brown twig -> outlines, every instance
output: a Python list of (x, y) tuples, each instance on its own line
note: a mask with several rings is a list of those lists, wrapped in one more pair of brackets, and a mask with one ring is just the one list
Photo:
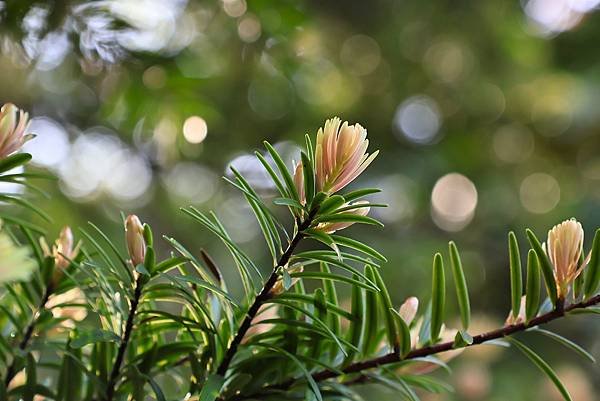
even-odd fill
[[(454, 341), (445, 342), (412, 350), (403, 358), (399, 353), (393, 352), (368, 360), (356, 362), (347, 366), (340, 371), (323, 370), (312, 375), (313, 379), (318, 382), (338, 377), (343, 375), (363, 372), (363, 371), (407, 360), (429, 356), (437, 354), (455, 349)], [(473, 336), (473, 342), (465, 346), (465, 348), (484, 343), (493, 340), (502, 338), (528, 329), (537, 326), (548, 323), (565, 316), (567, 312), (584, 309), (596, 305), (600, 303), (600, 295), (597, 295), (587, 300), (564, 307), (560, 305), (552, 311), (536, 317), (527, 322), (505, 326), (492, 331)], [(261, 392), (273, 390), (286, 390), (300, 379), (292, 379), (279, 384), (264, 387)], [(368, 382), (362, 375), (358, 378), (351, 381), (352, 384)], [(236, 399), (240, 400), (259, 395), (255, 394)]]
[(220, 364), (217, 370), (217, 374), (224, 376), (226, 373), (233, 358), (236, 353), (238, 348), (251, 325), (252, 321), (263, 304), (271, 298), (271, 292), (278, 279), (278, 272), (280, 267), (284, 267), (289, 261), (297, 245), (304, 237), (303, 231), (310, 227), (315, 214), (315, 212), (311, 212), (307, 218), (302, 222), (298, 224), (297, 232), (273, 269), (270, 276), (248, 310), (244, 319), (237, 331), (236, 335), (230, 344), (223, 359)]

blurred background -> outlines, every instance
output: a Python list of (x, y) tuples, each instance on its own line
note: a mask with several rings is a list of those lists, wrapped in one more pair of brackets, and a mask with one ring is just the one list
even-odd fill
[[(241, 196), (221, 179), (233, 164), (267, 198), (274, 195), (273, 187), (252, 154), (267, 138), (283, 153), (291, 166), (306, 133), (314, 135), (325, 119), (334, 116), (367, 126), (372, 149), (382, 149), (379, 157), (355, 185), (381, 187), (383, 192), (373, 198), (391, 206), (372, 213), (386, 224), (385, 230), (352, 226), (353, 235), (383, 251), (390, 261), (383, 271), (397, 305), (412, 294), (427, 302), (433, 252), (447, 250), (447, 240), (454, 239), (462, 252), (475, 314), (473, 334), (502, 324), (510, 308), (506, 232), (516, 230), (525, 255), (524, 227), (530, 227), (543, 239), (552, 224), (576, 216), (586, 228), (586, 248), (600, 222), (600, 59), (596, 48), (600, 40), (599, 0), (544, 0), (428, 1), (386, 0), (345, 2), (240, 0), (206, 1), (166, 0), (44, 1), (0, 0), (0, 102), (12, 102), (29, 111), (37, 138), (26, 145), (37, 166), (55, 173), (58, 181), (39, 184), (53, 196), (34, 200), (56, 218), (48, 233), (52, 238), (62, 225), (83, 226), (92, 220), (118, 240), (123, 235), (119, 212), (137, 213), (158, 232), (173, 236), (193, 250), (208, 249), (226, 272), (235, 277), (225, 250), (207, 233), (177, 210), (185, 204), (216, 212), (240, 244), (268, 270), (271, 264), (257, 224)], [(453, 362), (455, 376), (437, 372), (455, 387), (454, 395), (423, 395), (423, 400), (557, 400), (561, 398), (546, 379), (516, 351), (481, 346)], [(521, 337), (548, 358), (577, 401), (600, 400), (600, 369), (553, 343), (526, 333)], [(551, 327), (600, 356), (600, 320), (574, 316)], [(396, 400), (396, 395), (382, 389), (381, 400)], [(448, 307), (457, 311), (453, 297)], [(375, 398), (371, 388), (366, 399)]]

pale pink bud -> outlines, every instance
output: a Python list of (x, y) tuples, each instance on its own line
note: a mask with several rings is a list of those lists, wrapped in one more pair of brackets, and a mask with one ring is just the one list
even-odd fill
[(418, 310), (419, 302), (417, 297), (412, 296), (406, 299), (399, 309), (399, 313), (402, 318), (406, 323), (409, 326), (414, 319)]
[(369, 142), (366, 138), (368, 132), (360, 124), (350, 125), (346, 122), (342, 124), (340, 119), (336, 117), (326, 121), (324, 127), (318, 130), (315, 150), (316, 168), (316, 176), (317, 190), (329, 193), (334, 193), (342, 189), (360, 175), (377, 156), (378, 150), (370, 155), (366, 153)]
[(74, 242), (72, 230), (69, 226), (65, 226), (61, 231), (58, 238), (55, 243), (54, 250), (54, 254), (56, 262), (56, 267), (63, 269), (67, 267), (72, 259), (76, 257), (78, 251), (78, 247), (74, 249)]
[(61, 231), (58, 238), (54, 241), (51, 250), (44, 238), (40, 238), (40, 245), (43, 251), (44, 256), (53, 258), (55, 262), (55, 267), (53, 277), (53, 283), (58, 283), (61, 279), (63, 275), (63, 270), (69, 266), (72, 260), (76, 258), (79, 252), (80, 244), (74, 245), (73, 233), (69, 226), (64, 226)]
[(134, 266), (144, 263), (146, 251), (146, 245), (144, 237), (144, 228), (139, 218), (135, 215), (130, 215), (126, 218), (125, 225), (127, 246), (131, 261)]
[[(316, 228), (326, 233), (330, 234), (335, 232), (347, 228), (355, 223), (350, 221), (348, 222), (343, 222), (323, 223), (319, 224)], [(349, 213), (361, 216), (365, 216), (370, 212), (370, 207), (366, 206), (349, 210), (344, 213)], [(347, 204), (342, 207), (357, 205), (362, 204), (368, 204), (368, 201), (361, 201), (350, 204)]]
[(588, 260), (580, 264), (580, 260), (583, 250), (584, 231), (581, 224), (573, 218), (554, 226), (548, 233), (547, 245), (547, 253), (554, 270), (554, 274), (559, 298), (564, 299), (568, 293), (570, 285), (578, 276), (587, 264)]
[(11, 103), (6, 103), (0, 109), (0, 159), (4, 158), (19, 150), (26, 141), (33, 136), (25, 134), (29, 126), (28, 114)]

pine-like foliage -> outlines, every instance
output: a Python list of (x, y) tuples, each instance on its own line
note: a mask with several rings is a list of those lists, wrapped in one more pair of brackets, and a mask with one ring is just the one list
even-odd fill
[[(388, 261), (379, 251), (358, 240), (342, 234), (349, 224), (383, 225), (367, 215), (370, 208), (385, 206), (368, 202), (377, 189), (344, 190), (345, 185), (361, 173), (375, 156), (368, 156), (362, 126), (340, 125), (339, 120), (330, 120), (317, 136), (315, 146), (307, 135), (300, 162), (291, 170), (271, 145), (265, 142), (266, 152), (255, 153), (280, 195), (270, 202), (263, 199), (236, 169), (228, 180), (246, 199), (263, 233), (266, 248), (273, 258), (273, 266), (259, 266), (236, 244), (216, 215), (187, 206), (181, 211), (198, 223), (198, 230), (208, 230), (221, 241), (231, 258), (215, 261), (208, 252), (187, 250), (176, 238), (160, 237), (134, 216), (124, 217), (124, 238), (111, 238), (92, 223), (76, 232), (80, 245), (75, 244), (70, 230), (65, 229), (58, 240), (44, 239), (42, 230), (5, 212), (0, 237), (0, 280), (4, 282), (0, 295), (0, 400), (24, 400), (45, 399), (61, 401), (164, 400), (361, 400), (354, 390), (356, 384), (371, 383), (391, 388), (401, 399), (418, 400), (417, 391), (448, 391), (450, 386), (427, 374), (438, 367), (445, 369), (448, 355), (456, 356), (462, 348), (484, 343), (515, 347), (551, 378), (567, 401), (571, 397), (550, 366), (536, 353), (511, 335), (525, 331), (545, 335), (593, 361), (585, 349), (558, 335), (537, 326), (572, 313), (599, 313), (600, 241), (598, 234), (587, 257), (574, 236), (555, 236), (546, 249), (531, 231), (526, 232), (532, 249), (527, 254), (526, 283), (522, 283), (521, 253), (515, 234), (509, 236), (512, 311), (504, 327), (483, 334), (469, 335), (470, 303), (468, 285), (457, 246), (451, 242), (447, 254), (436, 253), (432, 261), (432, 293), (419, 313), (417, 298), (409, 298), (399, 309), (393, 305), (381, 273)], [(11, 174), (7, 171), (30, 160), (30, 155), (18, 154), (0, 161), (0, 181), (15, 182), (30, 186), (31, 173)], [(455, 284), (462, 328), (454, 331), (446, 326), (446, 287)], [(47, 216), (23, 197), (0, 195), (2, 200)], [(173, 251), (168, 255), (156, 255), (155, 241), (166, 241)], [(339, 290), (351, 294), (349, 305), (340, 304)], [(576, 257), (574, 270), (562, 265), (567, 256)], [(288, 209), (289, 219), (281, 222), (277, 208)], [(235, 268), (237, 283), (225, 283), (225, 269), (229, 278)], [(550, 300), (541, 303), (543, 281)], [(578, 233), (577, 227), (569, 224), (569, 233)], [(228, 289), (242, 287), (241, 296)]]

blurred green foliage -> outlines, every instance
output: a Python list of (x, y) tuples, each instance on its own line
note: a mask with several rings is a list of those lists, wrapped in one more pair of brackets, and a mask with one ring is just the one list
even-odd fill
[[(600, 15), (594, 13), (595, 1), (541, 0), (521, 1), (384, 1), (310, 2), (251, 0), (201, 1), (110, 0), (97, 2), (0, 0), (0, 100), (13, 102), (30, 111), (38, 137), (26, 147), (40, 166), (56, 173), (59, 182), (46, 184), (53, 197), (36, 201), (56, 219), (48, 230), (56, 233), (63, 224), (80, 226), (90, 219), (119, 238), (119, 210), (138, 213), (158, 231), (181, 239), (190, 249), (213, 248), (215, 240), (182, 217), (178, 207), (189, 204), (216, 210), (249, 252), (269, 265), (268, 253), (243, 199), (220, 179), (231, 162), (266, 196), (274, 193), (251, 155), (265, 138), (278, 145), (290, 164), (305, 133), (314, 133), (326, 118), (334, 115), (367, 126), (372, 147), (383, 150), (362, 180), (385, 189), (379, 200), (391, 206), (377, 215), (387, 227), (362, 239), (384, 251), (390, 262), (383, 271), (396, 305), (409, 295), (424, 296), (428, 289), (432, 254), (452, 239), (460, 246), (475, 313), (473, 328), (500, 324), (510, 309), (506, 232), (513, 228), (524, 245), (524, 226), (531, 226), (541, 239), (553, 224), (572, 215), (582, 221), (589, 235), (599, 223), (600, 142), (600, 65), (594, 48), (600, 39)], [(498, 355), (477, 350), (457, 363), (455, 400), (546, 400), (555, 397), (534, 370), (521, 368), (528, 362), (512, 353)], [(597, 400), (599, 369), (565, 357), (548, 342), (541, 342), (578, 400)], [(591, 319), (573, 326), (563, 321), (557, 329), (600, 354), (600, 341), (592, 334), (600, 325)], [(214, 257), (227, 263), (224, 251)]]

